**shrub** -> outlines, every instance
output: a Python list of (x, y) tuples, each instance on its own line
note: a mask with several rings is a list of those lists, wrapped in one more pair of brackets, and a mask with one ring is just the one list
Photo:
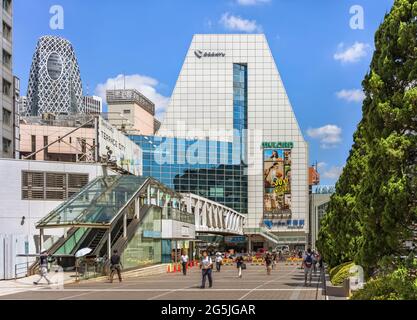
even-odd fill
[(356, 291), (351, 298), (353, 300), (417, 300), (417, 285), (414, 274), (413, 276), (407, 268), (400, 268), (393, 272), (393, 273), (372, 279), (365, 284), (363, 289)]

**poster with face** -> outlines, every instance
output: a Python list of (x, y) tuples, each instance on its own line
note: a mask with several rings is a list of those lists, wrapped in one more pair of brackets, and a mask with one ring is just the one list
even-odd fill
[(264, 209), (265, 219), (286, 219), (290, 217), (291, 213), (291, 150), (281, 149), (264, 149)]

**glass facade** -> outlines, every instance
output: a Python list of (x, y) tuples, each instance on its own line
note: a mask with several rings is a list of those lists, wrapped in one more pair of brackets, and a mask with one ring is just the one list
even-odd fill
[[(190, 140), (152, 136), (131, 136), (130, 138), (143, 149), (143, 175), (153, 177), (175, 191), (183, 193), (191, 192), (222, 204), (242, 213), (247, 213), (247, 176), (245, 172), (245, 167), (237, 156), (232, 143), (206, 140)], [(239, 153), (240, 155), (240, 148), (237, 148)]]
[(122, 263), (125, 269), (126, 269), (155, 264), (162, 262), (162, 242), (161, 238), (162, 228), (162, 208), (152, 207), (144, 219), (134, 236), (121, 256)]

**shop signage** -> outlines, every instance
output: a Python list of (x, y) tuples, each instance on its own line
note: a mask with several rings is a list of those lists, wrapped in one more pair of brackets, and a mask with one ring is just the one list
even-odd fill
[(262, 148), (266, 149), (270, 148), (271, 149), (293, 149), (294, 147), (294, 143), (292, 142), (263, 142), (262, 144)]
[(275, 220), (277, 221), (269, 220), (264, 220), (264, 225), (269, 229), (277, 228), (281, 227), (285, 227), (289, 229), (303, 229), (305, 225), (305, 221), (303, 220)]
[(224, 57), (227, 55), (223, 52), (207, 52), (200, 50), (195, 50), (194, 52), (195, 56), (199, 59), (205, 58), (216, 57)]
[(161, 232), (157, 231), (145, 230), (143, 232), (143, 237), (146, 238), (151, 238), (156, 239), (161, 238)]
[(237, 244), (240, 243), (245, 243), (246, 241), (246, 237), (242, 236), (228, 236), (224, 238), (224, 241), (227, 243)]
[(133, 174), (138, 176), (142, 174), (142, 150), (135, 143), (114, 127), (107, 121), (100, 117), (99, 120), (98, 136), (99, 156), (111, 162), (115, 162), (120, 167)]

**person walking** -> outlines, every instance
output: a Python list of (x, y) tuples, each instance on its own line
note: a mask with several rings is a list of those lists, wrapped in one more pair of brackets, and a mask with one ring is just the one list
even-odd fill
[(189, 258), (185, 251), (183, 251), (181, 257), (182, 267), (183, 275), (186, 276), (187, 274), (187, 267)]
[(221, 271), (221, 267), (223, 260), (221, 254), (218, 252), (216, 255), (215, 261), (216, 263), (216, 268), (217, 272), (220, 272)]
[(311, 248), (308, 248), (303, 258), (303, 263), (305, 278), (305, 286), (311, 286), (312, 279), (313, 259), (313, 254)]
[(203, 289), (205, 288), (206, 280), (208, 277), (209, 284), (209, 288), (212, 288), (213, 283), (212, 276), (212, 271), (213, 263), (211, 257), (208, 256), (208, 252), (207, 251), (203, 251), (203, 256), (200, 265), (201, 270), (202, 268), (202, 283), (200, 288)]
[(38, 285), (40, 281), (44, 278), (47, 282), (49, 286), (51, 283), (47, 276), (48, 274), (48, 255), (47, 251), (43, 251), (40, 256), (39, 267), (39, 269), (40, 277), (38, 281), (33, 282), (34, 285)]
[(271, 257), (270, 253), (266, 253), (268, 254), (265, 257), (265, 263), (267, 271), (267, 275), (271, 275), (273, 261), (272, 260), (272, 255)]
[(276, 251), (273, 251), (272, 256), (272, 269), (275, 269), (277, 262), (277, 255)]
[(242, 278), (242, 271), (244, 263), (244, 261), (242, 256), (240, 256), (236, 258), (236, 263), (238, 271), (238, 278)]
[(113, 283), (114, 274), (117, 272), (119, 282), (122, 282), (121, 269), (122, 265), (121, 262), (121, 258), (117, 250), (114, 250), (110, 260), (110, 271), (111, 269), (110, 278), (110, 283)]

